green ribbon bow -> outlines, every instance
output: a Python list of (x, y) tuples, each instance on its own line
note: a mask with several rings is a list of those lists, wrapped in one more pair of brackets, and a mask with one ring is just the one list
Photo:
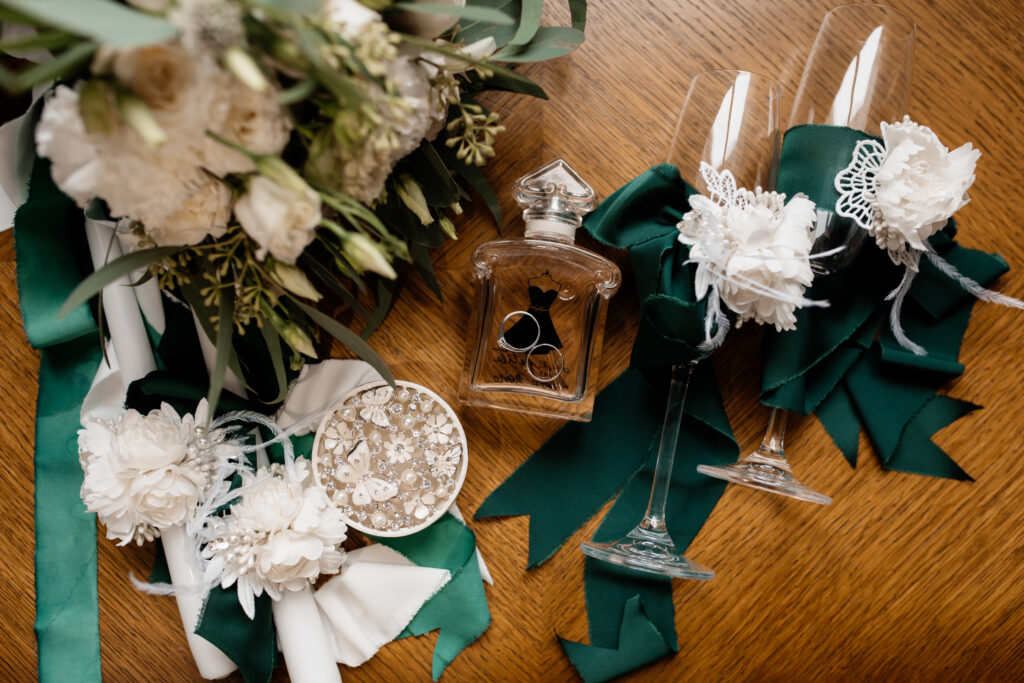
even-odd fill
[(14, 225), (17, 256), (17, 276), (23, 321), (28, 340), (40, 353), (40, 362), (35, 441), (36, 630), (40, 681), (100, 681), (101, 673), (96, 573), (97, 563), (95, 514), (86, 514), (79, 493), (84, 476), (78, 460), (77, 433), (80, 426), (80, 409), (101, 359), (97, 327), (88, 306), (80, 306), (58, 322), (56, 313), (70, 292), (91, 269), (89, 262), (79, 262), (78, 256), (89, 254), (84, 239), (82, 212), (52, 184), (49, 161), (37, 158), (32, 169), (27, 200), (17, 211)]
[[(704, 338), (704, 302), (694, 301), (692, 268), (683, 265), (688, 250), (678, 242), (676, 225), (689, 208), (688, 197), (696, 191), (681, 179), (674, 165), (656, 166), (613, 193), (583, 224), (590, 234), (606, 245), (628, 249), (639, 289), (641, 318), (629, 368), (597, 396), (591, 423), (567, 423), (487, 498), (475, 514), (477, 518), (505, 515), (530, 515), (529, 568), (539, 566), (612, 497), (621, 493), (594, 536), (600, 542), (624, 536), (642, 517), (649, 498), (671, 366), (699, 358), (697, 346)], [(574, 666), (588, 682), (606, 680), (678, 650), (670, 580), (621, 569), (587, 558), (584, 575), (591, 645), (561, 641)], [(710, 364), (701, 362), (694, 373), (677, 448), (667, 512), (670, 533), (677, 548), (687, 548), (725, 489), (726, 483), (699, 475), (694, 468), (700, 463), (723, 464), (737, 460), (738, 449), (722, 405)]]
[[(964, 371), (957, 358), (975, 298), (939, 272), (929, 261), (923, 259), (901, 317), (907, 336), (924, 346), (929, 354), (919, 357), (898, 345), (889, 328), (887, 294), (898, 285), (903, 272), (881, 250), (867, 243), (849, 268), (814, 281), (806, 296), (830, 300), (830, 307), (798, 309), (796, 330), (780, 333), (769, 330), (765, 334), (761, 400), (766, 404), (804, 414), (815, 413), (851, 465), (855, 465), (860, 426), (864, 427), (884, 468), (947, 478), (969, 479), (968, 475), (929, 439), (933, 433), (979, 406), (936, 394), (937, 389)], [(821, 210), (833, 211), (839, 196), (832, 181), (850, 163), (857, 142), (871, 137), (859, 131), (835, 126), (805, 125), (788, 130), (783, 142), (778, 182), (779, 192), (807, 194)], [(949, 263), (976, 282), (987, 284), (1009, 269), (1002, 257), (962, 247), (953, 240), (957, 229), (952, 219), (945, 229), (928, 240), (932, 248)]]

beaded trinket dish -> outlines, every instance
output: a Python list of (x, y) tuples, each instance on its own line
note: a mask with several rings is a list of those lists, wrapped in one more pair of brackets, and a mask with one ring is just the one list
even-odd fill
[(359, 531), (376, 536), (398, 537), (422, 530), (441, 517), (454, 501), (463, 484), (467, 469), (467, 443), (463, 428), (452, 408), (435, 393), (417, 384), (397, 380), (394, 388), (382, 380), (357, 387), (336, 403), (317, 431), (313, 449), (313, 471), (316, 482), (342, 510), (348, 524)]

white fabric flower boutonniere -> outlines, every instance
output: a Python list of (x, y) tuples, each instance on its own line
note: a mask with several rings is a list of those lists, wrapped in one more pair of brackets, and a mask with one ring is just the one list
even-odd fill
[[(737, 314), (737, 327), (747, 320), (773, 325), (779, 331), (796, 329), (795, 308), (811, 305), (828, 306), (827, 302), (809, 300), (802, 295), (813, 278), (809, 254), (813, 241), (812, 228), (815, 217), (815, 204), (802, 194), (787, 202), (784, 194), (737, 188), (734, 176), (729, 170), (717, 171), (704, 162), (700, 169), (710, 196), (695, 195), (690, 197), (690, 209), (678, 225), (680, 242), (690, 247), (688, 263), (696, 263), (695, 296), (698, 301), (708, 295), (703, 351), (710, 351), (721, 343), (729, 323), (720, 307), (721, 302)], [(713, 338), (710, 331), (717, 322), (718, 330)]]
[(926, 350), (907, 337), (900, 322), (902, 306), (918, 270), (922, 254), (941, 272), (980, 300), (1023, 309), (1024, 302), (989, 290), (964, 275), (933, 251), (927, 240), (944, 227), (952, 216), (969, 201), (968, 191), (975, 181), (975, 166), (981, 154), (969, 142), (950, 152), (930, 128), (914, 123), (907, 115), (902, 122), (881, 124), (882, 140), (862, 140), (857, 143), (850, 164), (835, 177), (834, 184), (839, 196), (836, 206), (836, 214), (851, 219), (874, 237), (878, 246), (886, 250), (893, 263), (906, 267), (901, 284), (886, 297), (893, 302), (890, 311), (890, 327), (896, 340), (905, 348), (918, 355), (926, 355)]
[(917, 268), (913, 253), (927, 250), (926, 240), (945, 226), (949, 218), (969, 201), (968, 190), (975, 181), (975, 167), (981, 153), (967, 143), (950, 152), (932, 130), (905, 117), (901, 123), (881, 123), (882, 141), (864, 140), (857, 143), (851, 164), (835, 177), (835, 186), (840, 195), (836, 208), (836, 214), (852, 219), (874, 237), (879, 247), (887, 250), (894, 263)]
[(248, 617), (252, 619), (255, 613), (255, 598), (266, 592), (274, 600), (280, 600), (285, 593), (306, 590), (319, 576), (338, 573), (344, 561), (345, 553), (341, 546), (346, 537), (347, 528), (340, 511), (314, 482), (307, 460), (297, 459), (286, 465), (273, 464), (268, 468), (242, 473), (240, 487), (231, 493), (240, 497), (223, 517), (210, 517), (202, 536), (208, 541), (202, 555), (207, 562), (204, 579), (206, 585), (220, 584), (223, 589), (236, 585), (239, 602)]

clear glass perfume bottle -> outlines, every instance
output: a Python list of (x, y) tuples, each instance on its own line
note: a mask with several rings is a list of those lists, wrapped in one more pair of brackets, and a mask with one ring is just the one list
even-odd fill
[(590, 421), (596, 387), (590, 372), (600, 350), (607, 301), (618, 288), (622, 277), (616, 264), (574, 244), (574, 235), (584, 216), (596, 206), (596, 192), (561, 158), (516, 181), (514, 198), (524, 209), (525, 233), (523, 238), (484, 243), (473, 252), (472, 260), (479, 286), (478, 305), (471, 327), (459, 396), (461, 402), (583, 421)]

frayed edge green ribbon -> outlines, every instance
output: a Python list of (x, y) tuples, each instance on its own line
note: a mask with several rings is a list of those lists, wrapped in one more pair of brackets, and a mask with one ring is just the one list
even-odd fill
[[(859, 431), (863, 427), (884, 468), (969, 481), (969, 475), (931, 441), (931, 435), (979, 406), (935, 394), (943, 385), (964, 372), (958, 354), (975, 299), (923, 260), (901, 318), (907, 335), (927, 349), (927, 356), (917, 356), (898, 345), (889, 329), (886, 296), (898, 283), (902, 273), (881, 250), (867, 243), (849, 269), (817, 279), (806, 295), (831, 301), (831, 307), (799, 309), (796, 330), (782, 333), (766, 331), (761, 398), (765, 404), (805, 414), (814, 412), (852, 467), (856, 465)], [(838, 196), (831, 181), (848, 164), (857, 141), (870, 136), (851, 129), (833, 126), (805, 125), (790, 129), (783, 140), (778, 189), (789, 194), (802, 191), (816, 201), (819, 209), (834, 210)], [(956, 224), (953, 220), (929, 240), (931, 247), (964, 274), (985, 286), (1009, 269), (1003, 257), (969, 249), (955, 243)]]
[(14, 224), (20, 306), (28, 342), (41, 351), (35, 439), (35, 522), (36, 630), (39, 681), (97, 681), (101, 680), (97, 580), (96, 515), (86, 513), (79, 496), (83, 476), (77, 453), (77, 432), (80, 426), (80, 410), (102, 356), (97, 327), (88, 306), (80, 306), (58, 322), (56, 313), (70, 292), (90, 269), (88, 263), (78, 261), (77, 256), (88, 253), (84, 238), (82, 211), (53, 184), (48, 160), (37, 158), (33, 164), (27, 199), (17, 211)]
[[(649, 497), (671, 366), (698, 358), (697, 345), (703, 340), (704, 303), (694, 301), (692, 268), (683, 265), (687, 250), (678, 241), (677, 223), (689, 208), (688, 197), (695, 192), (670, 164), (654, 167), (618, 190), (585, 220), (584, 227), (602, 244), (629, 250), (639, 294), (641, 318), (629, 368), (598, 394), (591, 423), (567, 423), (487, 498), (476, 512), (476, 518), (528, 514), (530, 519), (528, 568), (539, 566), (610, 499), (619, 496), (594, 536), (599, 542), (623, 536), (641, 519)], [(670, 580), (615, 568), (587, 558), (584, 573), (590, 645), (561, 641), (575, 667), (587, 681), (607, 680), (678, 650)], [(669, 530), (677, 547), (687, 548), (725, 489), (725, 482), (698, 475), (696, 464), (725, 464), (737, 460), (738, 448), (725, 415), (710, 363), (698, 366), (689, 393), (672, 479), (672, 493), (668, 502)]]

